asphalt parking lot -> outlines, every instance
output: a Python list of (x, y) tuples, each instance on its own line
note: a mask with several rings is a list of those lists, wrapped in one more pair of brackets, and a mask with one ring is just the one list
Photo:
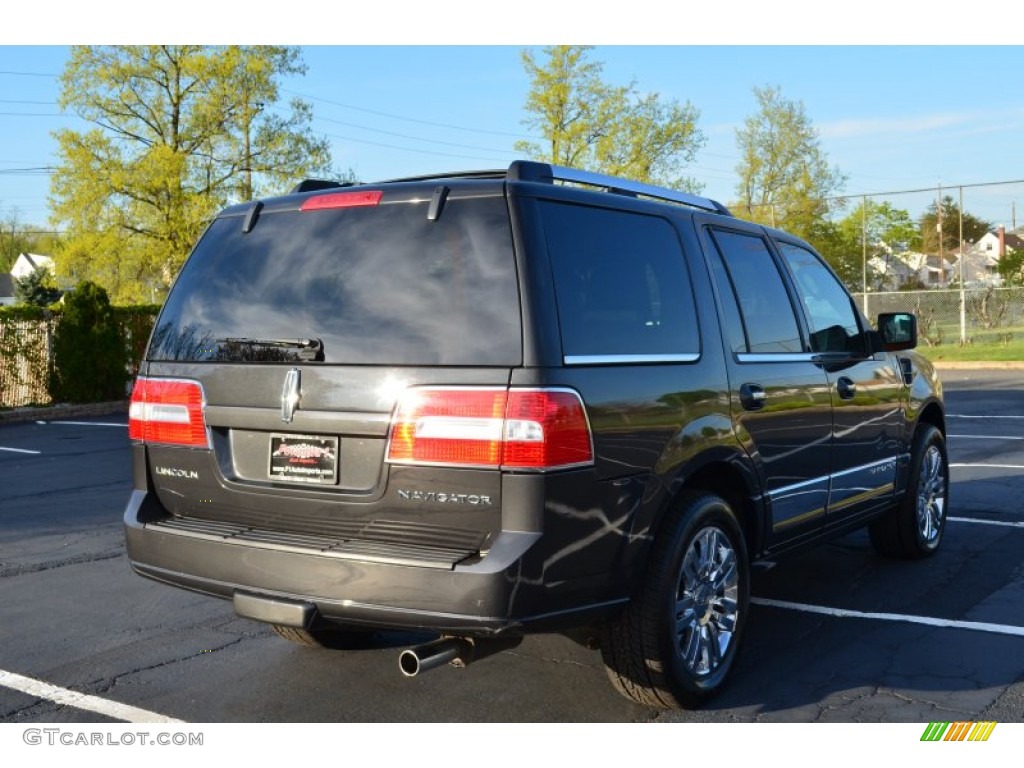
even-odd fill
[(460, 670), (444, 668), (409, 680), (398, 673), (397, 652), (424, 637), (379, 635), (365, 648), (328, 652), (292, 646), (260, 625), (236, 618), (227, 603), (165, 587), (132, 575), (126, 562), (120, 519), (130, 486), (126, 415), (0, 426), (0, 723), (171, 722), (643, 722), (835, 722), (1024, 721), (1024, 416), (1024, 390), (1015, 371), (945, 371), (953, 500), (945, 540), (937, 556), (914, 564), (875, 556), (864, 532), (755, 570), (751, 622), (732, 683), (722, 695), (699, 711), (663, 713), (635, 706), (613, 692), (598, 655), (559, 636), (530, 637), (517, 648)]

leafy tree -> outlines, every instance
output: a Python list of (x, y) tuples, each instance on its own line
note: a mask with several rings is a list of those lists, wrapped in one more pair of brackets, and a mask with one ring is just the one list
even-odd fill
[(838, 169), (829, 165), (815, 129), (801, 102), (784, 98), (779, 87), (753, 88), (759, 111), (746, 119), (743, 127), (735, 131), (741, 159), (736, 169), (740, 179), (737, 189), (739, 199), (734, 205), (734, 213), (751, 220), (784, 228), (810, 241), (826, 219), (842, 205), (842, 201), (830, 198), (843, 188), (846, 178)]
[(40, 266), (24, 277), (15, 280), (15, 296), (17, 303), (41, 307), (49, 306), (60, 298), (61, 292), (53, 285), (49, 270), (45, 267)]
[(95, 126), (87, 131), (61, 130), (56, 133), (59, 161), (50, 186), (54, 220), (67, 230), (68, 238), (56, 255), (59, 272), (75, 280), (89, 278), (109, 287), (117, 301), (155, 300), (163, 294), (209, 217), (227, 202), (247, 200), (271, 191), (283, 191), (304, 176), (326, 172), (330, 161), (326, 140), (315, 138), (310, 129), (310, 106), (294, 100), (288, 108), (279, 108), (278, 78), (306, 71), (295, 48), (270, 46), (76, 46), (61, 78), (60, 105)]
[(1015, 287), (1024, 286), (1024, 249), (1013, 249), (1007, 248), (1004, 256), (998, 261), (997, 268), (999, 274), (1002, 279), (1004, 285), (1008, 287)]
[[(867, 259), (891, 263), (899, 254), (920, 249), (920, 236), (918, 226), (907, 210), (894, 208), (890, 203), (867, 200), (860, 203), (838, 222), (817, 225), (814, 237), (815, 244), (852, 291), (863, 291), (865, 273), (865, 240)], [(877, 290), (881, 289), (884, 272), (875, 270), (867, 263), (867, 284)]]
[(634, 81), (624, 86), (611, 85), (602, 79), (603, 65), (591, 58), (592, 46), (553, 46), (544, 49), (545, 60), (540, 63), (529, 49), (522, 53), (524, 66), (532, 81), (525, 107), (528, 115), (523, 124), (543, 135), (543, 144), (525, 141), (516, 142), (515, 149), (534, 159), (570, 167), (615, 175), (684, 190), (699, 191), (700, 184), (682, 174), (685, 166), (691, 162), (706, 139), (696, 125), (700, 112), (688, 102), (665, 101), (657, 94), (640, 94)]
[[(941, 247), (945, 256), (960, 248), (960, 219), (961, 209), (953, 197), (946, 195), (941, 200)], [(938, 253), (940, 245), (939, 213), (940, 209), (938, 203), (932, 202), (921, 217), (920, 224), (920, 232), (923, 251), (927, 253)], [(964, 211), (963, 216), (963, 238), (968, 241), (976, 241), (985, 235), (991, 228), (992, 224)]]
[(74, 290), (65, 295), (63, 313), (54, 333), (53, 350), (54, 366), (51, 376), (50, 393), (56, 402), (97, 402), (124, 399), (127, 378), (127, 351), (107, 293), (102, 287), (88, 281), (78, 284)]

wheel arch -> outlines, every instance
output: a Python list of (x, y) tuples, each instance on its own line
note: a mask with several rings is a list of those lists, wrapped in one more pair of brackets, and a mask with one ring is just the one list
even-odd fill
[(765, 547), (765, 520), (763, 500), (754, 466), (745, 455), (735, 451), (715, 450), (687, 463), (671, 485), (671, 491), (659, 516), (650, 529), (656, 532), (666, 516), (673, 513), (682, 494), (686, 492), (702, 491), (718, 495), (727, 502), (739, 521), (745, 538), (748, 554), (751, 559)]

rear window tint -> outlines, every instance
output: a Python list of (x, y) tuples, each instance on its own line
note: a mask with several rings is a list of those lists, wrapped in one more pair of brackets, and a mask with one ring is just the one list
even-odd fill
[(213, 223), (182, 270), (161, 313), (150, 350), (150, 359), (196, 361), (299, 361), (299, 350), (280, 345), (253, 344), (237, 340), (317, 339), (322, 343), (324, 363), (411, 365), (514, 365), (521, 362), (521, 327), (518, 291), (507, 207), (503, 198), (449, 199), (439, 220), (427, 221), (427, 205), (404, 203), (347, 209), (262, 213), (251, 232), (242, 234), (242, 218), (222, 218)]
[(685, 259), (674, 228), (664, 218), (546, 201), (541, 203), (544, 229), (554, 277), (563, 349), (565, 357), (642, 356), (694, 356), (700, 351), (696, 311)]

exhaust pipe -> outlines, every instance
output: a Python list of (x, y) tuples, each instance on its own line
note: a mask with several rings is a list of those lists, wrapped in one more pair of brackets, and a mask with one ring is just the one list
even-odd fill
[(489, 639), (443, 637), (430, 643), (403, 650), (399, 657), (399, 666), (404, 676), (411, 677), (448, 663), (454, 666), (464, 667), (473, 661), (518, 646), (522, 641), (522, 636), (509, 638)]
[(399, 657), (399, 665), (403, 674), (408, 677), (414, 677), (421, 672), (425, 672), (447, 663), (453, 663), (461, 660), (465, 665), (465, 658), (472, 656), (472, 644), (465, 640), (449, 637), (444, 637), (432, 642), (402, 651)]

